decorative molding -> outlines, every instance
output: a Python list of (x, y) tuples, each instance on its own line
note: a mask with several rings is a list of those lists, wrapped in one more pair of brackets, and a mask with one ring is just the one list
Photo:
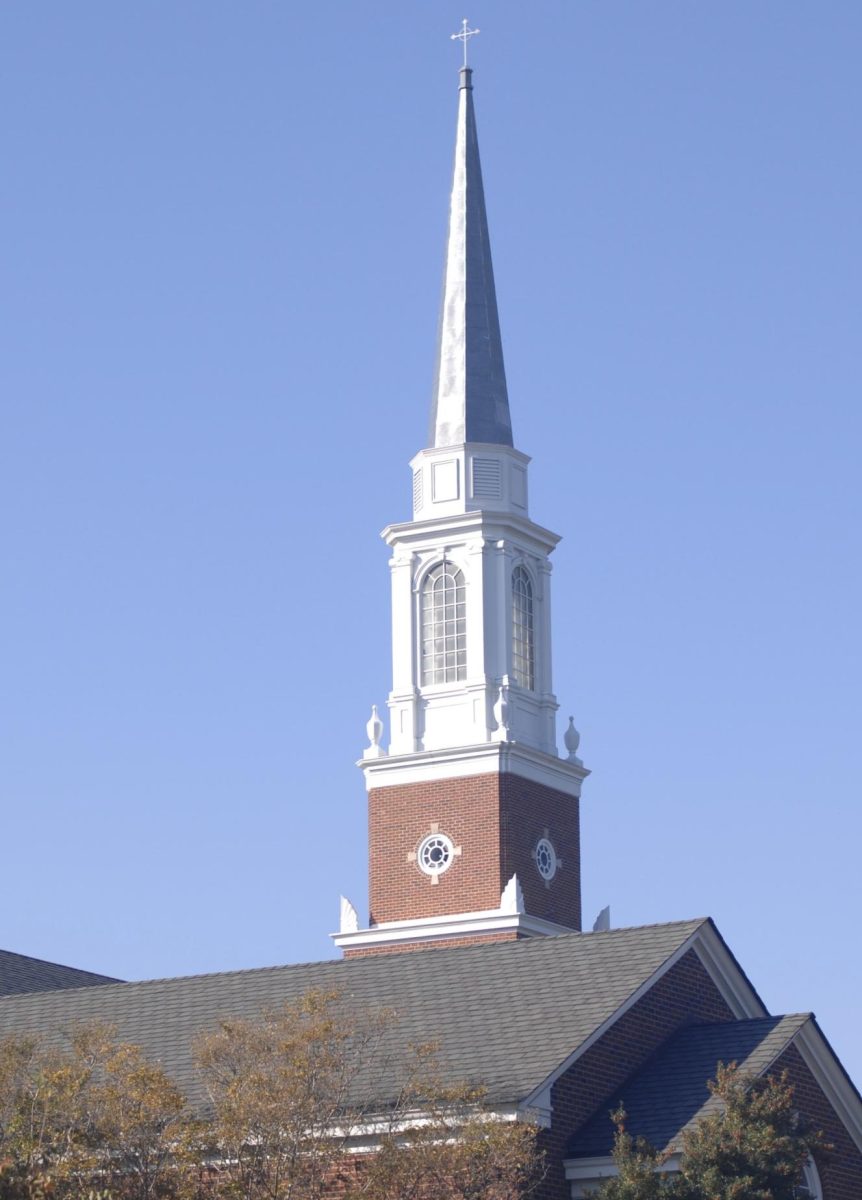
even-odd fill
[(351, 902), (346, 897), (340, 896), (340, 933), (344, 934), (356, 932), (359, 927), (359, 920), (357, 911)]
[[(469, 936), (509, 932), (523, 937), (550, 936), (577, 932), (570, 928), (520, 911), (507, 911), (503, 908), (501, 896), (501, 909), (386, 922), (364, 929), (341, 931), (330, 935), (336, 945), (343, 950), (362, 949), (381, 946), (393, 947), (409, 943), (459, 939)], [(535, 1107), (531, 1099), (527, 1107)]]
[(528, 518), (511, 512), (500, 512), (477, 509), (469, 512), (387, 525), (380, 534), (388, 546), (421, 549), (422, 545), (439, 545), (442, 536), (451, 541), (461, 541), (479, 533), (485, 540), (496, 541), (506, 538), (514, 531), (522, 542), (543, 554), (550, 553), (561, 540), (561, 536), (537, 524)]
[(438, 780), (498, 773), (515, 775), (557, 790), (574, 797), (579, 797), (583, 780), (590, 774), (588, 769), (517, 742), (497, 742), (396, 755), (374, 760), (360, 760), (358, 764), (364, 771), (367, 789), (405, 785)]
[(511, 878), (501, 894), (500, 911), (515, 914), (525, 914), (524, 894), (516, 873)]

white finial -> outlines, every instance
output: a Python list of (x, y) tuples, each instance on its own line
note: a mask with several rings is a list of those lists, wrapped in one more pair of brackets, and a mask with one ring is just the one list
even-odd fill
[(581, 738), (580, 734), (574, 725), (574, 720), (572, 716), (569, 717), (569, 725), (564, 735), (564, 742), (568, 753), (567, 760), (577, 765), (583, 765), (581, 760), (577, 755), (577, 751), (579, 747)]
[(505, 742), (509, 740), (509, 703), (508, 696), (509, 678), (506, 674), (502, 680), (497, 699), (493, 707), (493, 716), (496, 723), (496, 740)]
[(366, 725), (366, 730), (369, 741), (369, 745), (364, 752), (363, 758), (378, 758), (386, 755), (386, 751), (381, 747), (380, 743), (384, 729), (383, 723), (379, 716), (377, 706), (373, 704), (370, 718)]
[(610, 906), (606, 906), (599, 913), (593, 925), (593, 932), (599, 932), (610, 930)]
[(464, 18), (462, 22), (462, 28), (460, 32), (450, 35), (450, 40), (461, 40), (463, 45), (463, 53), (464, 57), (463, 66), (466, 68), (468, 64), (468, 40), (472, 37), (480, 33), (480, 29), (469, 29), (468, 19)]
[(357, 910), (346, 897), (340, 896), (340, 933), (356, 932), (359, 927), (359, 922)]
[(523, 892), (516, 874), (511, 877), (501, 895), (500, 911), (508, 914), (525, 913), (525, 908)]

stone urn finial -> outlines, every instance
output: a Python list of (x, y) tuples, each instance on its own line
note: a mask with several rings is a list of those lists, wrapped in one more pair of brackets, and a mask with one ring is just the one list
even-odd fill
[(574, 724), (574, 720), (572, 716), (569, 717), (569, 725), (564, 735), (564, 742), (567, 752), (567, 761), (571, 762), (579, 766), (583, 765), (582, 760), (578, 757), (577, 752), (580, 744), (581, 736)]
[(510, 707), (508, 694), (509, 686), (509, 678), (506, 674), (502, 680), (493, 709), (493, 716), (496, 723), (496, 738), (500, 741), (509, 741), (509, 717)]
[(364, 752), (363, 758), (376, 758), (385, 756), (386, 752), (380, 745), (384, 730), (383, 722), (378, 713), (377, 705), (372, 705), (371, 716), (366, 725), (366, 730), (369, 741), (369, 745)]

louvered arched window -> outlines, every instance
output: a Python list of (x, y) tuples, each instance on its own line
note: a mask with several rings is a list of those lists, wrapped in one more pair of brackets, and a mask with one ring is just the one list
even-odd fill
[(450, 563), (443, 562), (432, 568), (423, 582), (421, 592), (421, 674), (423, 685), (454, 682), (466, 679), (466, 603), (464, 574)]
[(512, 579), (512, 628), (513, 676), (516, 684), (533, 691), (535, 684), (535, 658), (533, 590), (531, 579), (525, 568), (519, 565), (514, 569)]

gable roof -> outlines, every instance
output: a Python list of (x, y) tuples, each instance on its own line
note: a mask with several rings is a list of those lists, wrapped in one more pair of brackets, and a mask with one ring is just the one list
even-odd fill
[(810, 1019), (810, 1014), (797, 1014), (709, 1025), (690, 1026), (677, 1032), (657, 1052), (620, 1090), (614, 1102), (605, 1105), (572, 1137), (567, 1156), (575, 1159), (611, 1156), (615, 1132), (609, 1114), (621, 1104), (626, 1110), (626, 1129), (631, 1135), (644, 1137), (659, 1150), (679, 1150), (683, 1132), (701, 1117), (721, 1106), (710, 1094), (707, 1083), (715, 1077), (718, 1064), (735, 1062), (744, 1072), (757, 1076), (766, 1072)]
[(312, 989), (336, 990), (353, 1011), (386, 1007), (397, 1015), (383, 1052), (396, 1059), (410, 1044), (436, 1042), (441, 1066), (450, 1078), (482, 1082), (491, 1101), (518, 1102), (540, 1084), (707, 923), (698, 920), (662, 925), (405, 953), (210, 975), (129, 983), (0, 999), (0, 1036), (39, 1030), (52, 1035), (75, 1022), (98, 1020), (113, 1023), (120, 1038), (140, 1045), (151, 1058), (160, 1061), (192, 1098), (200, 1094), (190, 1053), (193, 1039), (228, 1015), (251, 1016), (295, 998)]
[(83, 988), (120, 982), (114, 978), (38, 959), (8, 951), (0, 950), (0, 996), (49, 991), (70, 988)]

